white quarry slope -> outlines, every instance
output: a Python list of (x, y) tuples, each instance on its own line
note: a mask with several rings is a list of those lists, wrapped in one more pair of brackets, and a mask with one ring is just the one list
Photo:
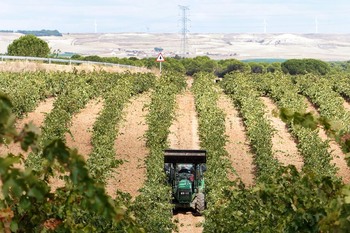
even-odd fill
[[(214, 59), (227, 59), (231, 58), (242, 59), (267, 58), (279, 58), (283, 59), (298, 58), (315, 58), (325, 60), (349, 60), (350, 48), (350, 34), (233, 34), (208, 34), (188, 34), (188, 57), (201, 56), (208, 56)], [(61, 37), (40, 37), (48, 42), (52, 50), (59, 49), (62, 53), (67, 52), (77, 53), (83, 55), (94, 55), (110, 57), (157, 57), (158, 52), (153, 49), (157, 47), (163, 48), (163, 54), (165, 58), (177, 55), (182, 55), (181, 34), (161, 33), (154, 34), (148, 33), (125, 33), (87, 34), (77, 34), (72, 33), (65, 34)], [(0, 53), (6, 53), (8, 44), (21, 35), (17, 33), (0, 33)]]

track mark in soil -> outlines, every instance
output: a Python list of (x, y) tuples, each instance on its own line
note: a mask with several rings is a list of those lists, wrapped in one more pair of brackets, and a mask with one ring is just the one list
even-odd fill
[(198, 233), (203, 231), (202, 223), (204, 223), (204, 217), (200, 216), (194, 216), (192, 212), (190, 211), (186, 212), (179, 213), (173, 217), (173, 222), (177, 223), (178, 231), (180, 233)]
[[(253, 155), (250, 150), (249, 142), (247, 138), (245, 128), (237, 110), (235, 109), (232, 101), (225, 95), (221, 94), (219, 98), (217, 103), (219, 108), (225, 113), (225, 133), (228, 138), (225, 148), (229, 155), (232, 166), (235, 170), (245, 185), (250, 186), (254, 185), (254, 173), (255, 167), (253, 163)], [(233, 181), (236, 177), (236, 175), (230, 173), (229, 178)]]
[[(340, 147), (334, 140), (330, 140), (329, 143), (329, 152), (331, 153), (332, 157), (331, 163), (336, 165), (335, 166), (338, 168), (337, 175), (338, 176), (342, 178), (343, 182), (347, 184), (350, 183), (350, 169), (347, 165), (345, 158), (345, 154), (342, 151)], [(305, 98), (305, 102), (307, 103), (307, 111), (309, 111), (313, 113), (317, 116), (319, 116), (319, 114), (316, 108), (312, 104), (312, 103)], [(323, 128), (319, 128), (319, 137), (324, 141), (328, 139), (329, 139), (324, 129)]]
[(278, 160), (280, 162), (285, 166), (290, 165), (294, 165), (300, 172), (303, 165), (303, 159), (298, 150), (297, 145), (293, 138), (286, 128), (286, 124), (278, 117), (273, 116), (273, 113), (277, 108), (271, 99), (267, 97), (260, 97), (260, 98), (266, 107), (266, 111), (265, 115), (270, 122), (272, 126), (276, 131), (272, 139), (272, 148), (274, 155)]
[[(18, 119), (16, 123), (16, 127), (17, 131), (21, 130), (24, 126), (26, 124), (31, 122), (36, 126), (40, 128), (40, 127), (43, 123), (46, 116), (53, 108), (53, 104), (55, 100), (55, 98), (48, 98), (43, 101), (39, 103), (37, 107), (34, 111), (29, 113), (26, 117), (22, 119)], [(10, 153), (17, 154), (21, 153), (26, 158), (30, 151), (26, 152), (25, 152), (21, 149), (19, 144), (18, 143), (14, 144), (12, 143), (7, 147), (3, 145), (0, 146), (0, 156)]]
[(148, 113), (148, 106), (151, 100), (149, 92), (144, 94), (133, 97), (123, 111), (124, 120), (119, 127), (119, 132), (115, 142), (116, 159), (121, 159), (125, 162), (119, 166), (115, 171), (113, 176), (108, 180), (106, 189), (108, 194), (114, 198), (116, 190), (128, 193), (133, 197), (139, 195), (139, 189), (143, 186), (146, 176), (145, 160), (149, 152), (146, 146), (146, 142), (144, 136), (148, 128), (146, 121), (146, 116)]
[(102, 100), (90, 100), (87, 104), (85, 108), (83, 109), (77, 114), (72, 118), (72, 123), (70, 129), (71, 134), (67, 133), (65, 135), (67, 146), (71, 148), (76, 148), (79, 154), (84, 155), (85, 161), (90, 153), (91, 153), (92, 149), (91, 141), (93, 126), (95, 122), (98, 115), (103, 107), (103, 103)]
[(192, 93), (188, 90), (181, 94), (176, 97), (177, 106), (175, 112), (175, 118), (170, 128), (170, 132), (168, 140), (170, 141), (170, 147), (173, 149), (199, 149), (199, 138), (197, 132), (198, 126), (197, 115), (196, 117), (194, 98)]
[[(187, 90), (180, 94), (176, 97), (176, 101), (177, 105), (175, 112), (175, 118), (170, 128), (170, 133), (168, 139), (171, 149), (198, 149), (200, 148), (198, 132), (198, 122), (195, 107), (195, 103), (194, 96), (190, 90), (193, 81), (192, 77), (186, 80), (188, 85)], [(186, 212), (184, 213), (179, 213), (173, 217), (173, 221), (177, 226), (180, 233), (199, 233), (203, 231), (202, 223), (204, 222), (204, 216), (195, 216), (190, 212)]]

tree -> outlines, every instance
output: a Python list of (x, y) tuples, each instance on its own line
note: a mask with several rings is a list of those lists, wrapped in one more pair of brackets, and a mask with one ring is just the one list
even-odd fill
[(267, 70), (266, 69), (262, 63), (259, 63), (251, 62), (247, 64), (249, 65), (251, 69), (251, 73), (263, 73)]
[(47, 57), (50, 53), (50, 49), (47, 42), (33, 35), (24, 35), (26, 36), (21, 36), (20, 38), (13, 41), (8, 47), (8, 53), (9, 55), (18, 56), (22, 56), (43, 57)]
[(186, 74), (188, 75), (192, 75), (199, 72), (210, 72), (208, 73), (214, 72), (217, 68), (217, 63), (209, 58), (208, 56), (198, 56), (194, 58), (188, 58), (181, 60), (183, 64), (186, 69)]
[(251, 72), (251, 69), (249, 65), (248, 64), (238, 60), (234, 59), (226, 59), (228, 60), (223, 60), (218, 62), (220, 68), (221, 69), (216, 72), (219, 78), (220, 77), (224, 77), (225, 75), (226, 74), (232, 72)]
[(327, 74), (330, 70), (330, 68), (329, 64), (323, 61), (315, 59), (291, 59), (286, 61), (281, 64), (282, 70), (284, 73), (288, 73), (292, 75), (296, 75), (303, 74), (312, 73), (318, 75), (323, 75)]

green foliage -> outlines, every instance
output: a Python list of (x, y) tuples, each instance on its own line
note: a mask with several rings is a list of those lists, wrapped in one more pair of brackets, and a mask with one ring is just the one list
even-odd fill
[(199, 130), (200, 144), (201, 148), (205, 148), (207, 152), (207, 171), (205, 172), (206, 198), (208, 209), (206, 216), (206, 221), (216, 221), (211, 219), (213, 217), (210, 212), (214, 210), (216, 207), (215, 203), (222, 198), (224, 190), (229, 187), (228, 172), (230, 168), (230, 163), (228, 160), (228, 154), (225, 148), (226, 143), (225, 128), (225, 117), (223, 111), (217, 106), (218, 94), (218, 86), (216, 86), (214, 81), (215, 77), (213, 74), (201, 73), (197, 73), (194, 78), (195, 78), (192, 88), (195, 98), (195, 104), (199, 119)]
[[(24, 151), (31, 150), (39, 157), (36, 171), (27, 168), (19, 169), (23, 162), (23, 156), (8, 154), (0, 157), (0, 179), (1, 183), (0, 204), (0, 232), (171, 232), (173, 228), (170, 190), (165, 184), (165, 175), (163, 169), (163, 149), (168, 147), (167, 140), (175, 109), (175, 97), (186, 85), (184, 78), (176, 73), (165, 73), (158, 79), (152, 74), (74, 73), (39, 73), (1, 74), (0, 87), (9, 96), (18, 98), (12, 103), (5, 95), (0, 95), (0, 144), (19, 143)], [(330, 162), (331, 158), (327, 141), (323, 143), (314, 127), (320, 124), (327, 130), (335, 133), (347, 127), (348, 119), (341, 108), (340, 96), (334, 90), (346, 96), (348, 77), (332, 75), (326, 79), (311, 76), (299, 77), (268, 73), (263, 75), (233, 73), (225, 77), (222, 83), (225, 91), (239, 108), (255, 155), (255, 163), (258, 168), (256, 186), (247, 188), (239, 182), (233, 186), (226, 179), (227, 166), (225, 145), (223, 112), (217, 108), (218, 90), (212, 74), (197, 73), (193, 87), (199, 119), (199, 131), (202, 147), (208, 150), (208, 168), (206, 175), (208, 209), (203, 232), (348, 232), (350, 225), (350, 186), (342, 184), (336, 176), (336, 169)], [(120, 193), (114, 201), (106, 193), (102, 185), (101, 166), (107, 174), (112, 165), (118, 162), (106, 143), (114, 144), (116, 122), (121, 119), (120, 111), (131, 96), (148, 90), (154, 87), (147, 123), (149, 127), (146, 136), (150, 153), (146, 160), (147, 179), (141, 193), (132, 204), (130, 196)], [(94, 126), (100, 146), (94, 145), (98, 162), (86, 165), (84, 159), (77, 152), (66, 147), (62, 135), (68, 131), (71, 117), (91, 99), (102, 96), (106, 106), (100, 116), (104, 120)], [(282, 117), (296, 141), (304, 160), (303, 170), (299, 173), (293, 166), (283, 167), (273, 158), (271, 148), (271, 136), (273, 131), (264, 117), (264, 107), (259, 99), (260, 95), (267, 95), (274, 100), (281, 110)], [(34, 108), (38, 101), (48, 96), (57, 96), (54, 109), (45, 119), (42, 138), (38, 137), (38, 130), (32, 125), (27, 125), (18, 133), (14, 126), (15, 118), (12, 112), (22, 115)], [(322, 117), (318, 119), (306, 111), (305, 98), (299, 94), (304, 94), (320, 107)], [(60, 175), (65, 184), (55, 190), (50, 189), (49, 179)], [(93, 177), (89, 173), (92, 165), (97, 167)], [(350, 139), (347, 133), (341, 139)], [(108, 152), (111, 157), (101, 157)], [(333, 119), (342, 123), (335, 125)], [(13, 110), (12, 106), (23, 106)]]
[(180, 74), (180, 75), (185, 73), (186, 71), (186, 69), (184, 65), (180, 60), (173, 58), (168, 58), (165, 60), (167, 61), (162, 63), (162, 69), (166, 70), (167, 71), (179, 72)]
[(201, 72), (205, 72), (212, 73), (216, 71), (217, 67), (217, 66), (216, 62), (210, 59), (209, 57), (205, 56), (198, 56), (194, 58), (186, 58), (182, 60), (181, 60), (186, 70), (186, 75), (193, 75), (196, 73)]
[(330, 152), (328, 151), (329, 147), (328, 142), (321, 139), (318, 135), (318, 130), (315, 128), (319, 125), (314, 116), (310, 113), (306, 113), (306, 106), (305, 97), (300, 95), (298, 87), (294, 85), (290, 76), (280, 75), (268, 75), (252, 75), (250, 79), (254, 80), (255, 86), (264, 91), (264, 93), (272, 98), (280, 108), (280, 118), (285, 121), (292, 134), (298, 142), (297, 147), (304, 159), (304, 163), (303, 170), (311, 171), (319, 176), (329, 176), (335, 179), (336, 170), (334, 165), (329, 164), (332, 158)]
[[(69, 73), (65, 73), (65, 76), (61, 77), (67, 82), (63, 91), (59, 96), (55, 102), (54, 107), (50, 113), (46, 116), (42, 130), (42, 136), (40, 142), (41, 149), (53, 140), (62, 139), (64, 142), (65, 138), (65, 133), (69, 132), (70, 123), (73, 115), (83, 108), (93, 95), (93, 89), (87, 80), (85, 73), (79, 74)], [(42, 151), (40, 149), (38, 153), (30, 153), (27, 160), (25, 162), (27, 166), (34, 170), (39, 171), (42, 169), (43, 164), (42, 155), (41, 156)]]
[(327, 63), (320, 60), (312, 59), (291, 59), (286, 61), (281, 64), (282, 70), (285, 74), (286, 73), (293, 75), (297, 75), (310, 73), (320, 75), (324, 75), (330, 72), (330, 65)]
[(84, 60), (89, 61), (100, 62), (104, 62), (104, 59), (96, 55), (92, 55), (84, 57)]
[(131, 74), (127, 72), (122, 74), (115, 80), (115, 84), (111, 83), (112, 87), (107, 92), (102, 93), (104, 100), (104, 107), (93, 127), (93, 131), (92, 140), (93, 150), (89, 157), (87, 163), (89, 171), (92, 177), (102, 183), (106, 182), (106, 178), (110, 176), (111, 169), (118, 166), (121, 162), (115, 159), (115, 138), (117, 137), (118, 131), (116, 127), (118, 122), (122, 121), (122, 112), (123, 108), (132, 95), (135, 95), (149, 90), (153, 85), (155, 81), (155, 76), (151, 74)]
[[(2, 184), (1, 188), (0, 209), (0, 232), (47, 232), (51, 231), (60, 232), (144, 232), (139, 225), (138, 227), (130, 214), (126, 212), (120, 199), (113, 200), (106, 194), (105, 189), (89, 176), (84, 160), (80, 155), (66, 147), (62, 140), (54, 140), (43, 148), (42, 158), (43, 162), (42, 172), (38, 173), (30, 169), (19, 169), (22, 163), (22, 157), (11, 154), (0, 158), (0, 179)], [(17, 141), (21, 143), (23, 149), (30, 147), (34, 148), (38, 143), (35, 130), (30, 127), (24, 128), (21, 133), (17, 133), (14, 128), (11, 112), (11, 103), (8, 98), (1, 96), (0, 101), (0, 137), (5, 137), (10, 141)], [(42, 177), (53, 177), (53, 171), (59, 171), (64, 170), (64, 185), (51, 193), (49, 181)], [(59, 170), (54, 169), (58, 164)]]
[[(258, 182), (255, 187), (247, 189), (243, 186), (235, 186), (234, 190), (225, 189), (224, 196), (215, 203), (213, 208), (209, 209), (211, 218), (206, 218), (205, 232), (269, 232), (273, 229), (277, 232), (319, 232), (323, 229), (330, 230), (330, 225), (335, 227), (340, 232), (346, 232), (346, 228), (350, 222), (346, 218), (350, 216), (349, 207), (341, 191), (343, 187), (336, 175), (336, 169), (330, 163), (331, 157), (328, 151), (328, 143), (323, 141), (318, 137), (317, 130), (312, 130), (316, 124), (313, 116), (308, 113), (304, 114), (306, 106), (296, 87), (289, 78), (282, 76), (263, 75), (265, 76), (248, 75), (244, 76), (236, 74), (225, 77), (223, 84), (224, 90), (236, 100), (242, 115), (245, 119), (248, 135), (251, 139), (250, 127), (263, 119), (262, 114), (259, 119), (253, 117), (259, 109), (247, 108), (250, 99), (260, 95), (255, 91), (257, 87), (262, 93), (270, 95), (280, 107), (284, 107), (302, 112), (297, 114), (291, 111), (282, 111), (290, 129), (298, 141), (298, 148), (304, 158), (304, 165), (303, 170), (300, 174), (293, 166), (284, 167), (280, 166), (269, 172), (264, 172), (262, 178), (260, 170), (269, 167), (275, 163), (263, 154), (260, 149), (256, 150), (257, 155), (262, 158), (255, 160), (259, 170)], [(254, 147), (255, 141), (250, 140)], [(254, 104), (260, 104), (256, 100)], [(263, 168), (261, 164), (267, 164)], [(261, 134), (256, 131), (257, 136)], [(251, 95), (244, 94), (246, 92)]]
[(169, 128), (173, 119), (175, 107), (175, 96), (187, 85), (183, 77), (173, 73), (164, 72), (156, 84), (155, 89), (152, 95), (147, 118), (147, 123), (149, 127), (146, 133), (146, 144), (149, 149), (150, 153), (146, 160), (147, 172), (147, 178), (143, 188), (140, 190), (141, 194), (137, 197), (133, 206), (138, 224), (142, 225), (147, 232), (170, 232), (174, 226), (171, 220), (172, 214), (171, 195), (171, 190), (165, 183), (166, 178), (163, 169), (164, 165), (163, 161), (163, 150), (168, 147), (167, 140), (169, 132)]
[(11, 98), (13, 105), (13, 111), (16, 116), (21, 117), (25, 114), (33, 110), (37, 106), (38, 102), (48, 96), (52, 95), (52, 89), (48, 83), (47, 76), (44, 72), (34, 73), (26, 72), (20, 73), (0, 72), (0, 90)]
[(249, 63), (248, 63), (251, 69), (251, 73), (265, 73), (266, 71), (266, 69), (262, 63), (259, 63), (251, 62)]
[(21, 36), (20, 38), (13, 41), (8, 47), (8, 53), (9, 55), (18, 56), (23, 56), (42, 57), (46, 57), (50, 54), (50, 49), (47, 42), (33, 35), (24, 35), (26, 36)]
[(266, 71), (269, 73), (281, 72), (282, 71), (281, 67), (281, 63), (275, 62), (273, 63), (272, 63), (268, 65), (267, 64)]
[(335, 131), (328, 129), (328, 133), (336, 140), (345, 152), (349, 152), (349, 146), (346, 144), (350, 142), (347, 136), (350, 132), (350, 127), (348, 123), (350, 120), (350, 113), (344, 109), (343, 104), (344, 100), (337, 92), (333, 91), (333, 83), (331, 79), (319, 77), (312, 75), (308, 75), (304, 76), (298, 76), (294, 78), (294, 80), (302, 93), (306, 95), (317, 107), (318, 105), (318, 110), (321, 116), (329, 121)]
[(222, 60), (218, 62), (219, 66), (219, 70), (215, 73), (219, 77), (223, 77), (227, 74), (231, 72), (250, 72), (251, 70), (249, 65), (248, 64), (235, 59), (229, 59), (225, 60)]
[(265, 181), (280, 169), (280, 163), (273, 157), (272, 150), (272, 141), (273, 131), (272, 127), (266, 118), (265, 119), (264, 105), (259, 98), (260, 93), (257, 89), (256, 84), (251, 80), (249, 75), (238, 73), (233, 73), (229, 75), (226, 75), (222, 83), (223, 88), (225, 93), (231, 97), (233, 101), (237, 104), (244, 121), (249, 139), (252, 147), (256, 155), (254, 159), (257, 167), (257, 181)]
[(342, 211), (340, 212), (332, 212), (342, 216), (342, 222), (337, 222), (326, 212), (331, 212), (329, 208), (332, 204), (333, 200), (337, 200), (342, 186), (340, 182), (334, 181), (328, 177), (321, 177), (311, 173), (299, 174), (293, 166), (289, 166), (279, 170), (277, 173), (270, 177), (270, 182), (258, 183), (255, 187), (248, 189), (240, 187), (227, 192), (225, 197), (217, 203), (215, 208), (212, 213), (215, 217), (211, 218), (209, 223), (206, 219), (206, 225), (205, 232), (311, 232), (320, 232), (321, 229), (331, 229), (326, 221), (327, 218), (335, 225), (338, 223), (337, 229), (343, 229), (343, 231), (330, 231), (333, 232), (346, 232), (345, 227), (349, 225), (349, 221), (344, 218), (349, 216), (349, 212), (343, 211), (343, 208), (348, 208), (348, 205), (337, 206), (333, 211)]

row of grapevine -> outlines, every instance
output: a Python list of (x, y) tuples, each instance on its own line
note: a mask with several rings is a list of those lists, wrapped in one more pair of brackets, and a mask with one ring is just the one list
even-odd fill
[[(350, 139), (348, 138), (350, 133), (350, 126), (348, 123), (350, 120), (350, 112), (346, 111), (343, 106), (344, 99), (342, 98), (340, 94), (334, 91), (333, 88), (332, 80), (312, 75), (307, 75), (303, 76), (298, 76), (294, 78), (294, 82), (298, 85), (300, 91), (309, 98), (316, 105), (321, 116), (330, 122), (328, 133), (331, 133), (334, 138), (342, 148), (344, 152), (350, 152)], [(350, 165), (350, 162), (347, 163)]]
[[(43, 136), (38, 143), (30, 137), (36, 134), (27, 129), (21, 138), (21, 144), (29, 146), (33, 144), (41, 149), (39, 153), (28, 158), (30, 167), (35, 167), (38, 172), (28, 169), (21, 171), (13, 165), (21, 161), (20, 157), (9, 155), (1, 160), (0, 167), (3, 197), (0, 201), (0, 231), (5, 230), (25, 232), (31, 231), (39, 232), (51, 229), (62, 232), (73, 231), (100, 232), (112, 231), (116, 232), (125, 231), (138, 232), (140, 229), (122, 207), (124, 200), (120, 199), (113, 200), (107, 196), (104, 188), (97, 184), (96, 180), (90, 177), (84, 159), (75, 151), (71, 150), (64, 145), (64, 133), (68, 131), (69, 123), (72, 116), (83, 107), (89, 99), (98, 96), (100, 92), (94, 84), (101, 84), (100, 79), (105, 79), (105, 75), (97, 76), (91, 76), (83, 74), (62, 74), (65, 87), (58, 96), (53, 111), (47, 115), (43, 128)], [(50, 177), (54, 168), (64, 172), (65, 187), (57, 188), (54, 194), (50, 192), (50, 184), (45, 178)], [(134, 76), (130, 77), (132, 85), (129, 94), (143, 92), (142, 88), (148, 86), (153, 75), (146, 75), (148, 81), (144, 82), (143, 77), (135, 78)], [(114, 88), (103, 86), (106, 91)], [(120, 91), (125, 83), (121, 82)], [(118, 76), (114, 81), (122, 79)], [(61, 84), (53, 83), (56, 87)], [(3, 225), (4, 221), (10, 223)], [(125, 75), (124, 81), (129, 76)], [(39, 162), (34, 163), (35, 159)], [(4, 100), (1, 104), (3, 107)], [(40, 80), (40, 76), (36, 78)]]
[(155, 76), (147, 74), (136, 74), (132, 75), (128, 73), (120, 75), (115, 81), (114, 87), (102, 94), (104, 101), (104, 107), (93, 127), (93, 133), (91, 142), (93, 146), (93, 150), (89, 156), (87, 162), (89, 171), (91, 176), (100, 182), (104, 183), (107, 177), (109, 177), (111, 169), (117, 166), (121, 162), (115, 159), (115, 154), (116, 154), (114, 146), (115, 139), (118, 133), (117, 125), (122, 118), (122, 112), (123, 108), (132, 95), (138, 94), (149, 90), (153, 85), (155, 78)]
[(139, 196), (137, 197), (133, 206), (138, 223), (145, 228), (146, 232), (171, 232), (173, 228), (173, 224), (171, 220), (172, 215), (171, 194), (171, 190), (166, 184), (166, 180), (163, 168), (164, 168), (163, 150), (169, 146), (167, 141), (170, 127), (174, 118), (175, 103), (176, 105), (175, 97), (186, 85), (184, 77), (169, 73), (164, 73), (157, 81), (154, 91), (151, 97), (151, 102), (149, 108), (149, 113), (147, 116), (148, 131), (146, 133), (146, 144), (149, 149), (149, 155), (146, 160), (147, 175), (145, 183)]
[[(303, 158), (305, 170), (313, 172), (319, 176), (325, 176), (336, 177), (336, 171), (335, 166), (330, 164), (332, 158), (330, 152), (328, 151), (329, 147), (328, 142), (323, 142), (318, 135), (318, 131), (311, 128), (303, 127), (304, 122), (296, 121), (299, 119), (293, 119), (289, 122), (288, 126), (291, 132), (298, 142), (297, 146)], [(277, 103), (278, 107), (286, 109), (290, 114), (299, 113), (299, 116), (306, 112), (306, 106), (305, 99), (302, 95), (298, 94), (298, 89), (292, 82), (290, 77), (282, 75), (251, 75), (251, 79), (255, 82), (257, 87), (260, 88)]]
[(347, 98), (348, 99), (350, 99), (350, 79), (349, 75), (344, 75), (346, 74), (338, 73), (340, 74), (332, 75), (325, 77), (330, 80), (332, 84), (334, 91)]
[(65, 80), (65, 88), (63, 92), (59, 95), (54, 103), (54, 107), (50, 113), (46, 116), (42, 127), (41, 128), (42, 134), (40, 140), (40, 147), (38, 153), (30, 153), (28, 157), (25, 162), (26, 166), (27, 166), (34, 170), (38, 171), (42, 170), (42, 149), (52, 141), (56, 139), (61, 139), (65, 142), (65, 133), (70, 131), (69, 130), (72, 116), (76, 113), (80, 111), (93, 96), (93, 90), (92, 85), (88, 83), (86, 77), (77, 74), (73, 74), (65, 73), (67, 74), (61, 78)]
[(211, 232), (210, 227), (207, 231), (206, 226), (210, 226), (213, 221), (216, 221), (215, 216), (210, 213), (216, 209), (218, 205), (223, 205), (223, 193), (230, 183), (227, 174), (228, 170), (231, 169), (230, 164), (227, 157), (228, 153), (225, 149), (226, 140), (225, 133), (225, 117), (223, 111), (217, 107), (218, 93), (218, 87), (214, 84), (215, 77), (214, 75), (203, 73), (197, 73), (194, 78), (195, 80), (192, 89), (195, 96), (195, 105), (199, 120), (199, 129), (200, 147), (207, 150), (207, 170), (205, 174), (207, 210), (205, 214), (206, 218), (204, 227), (204, 231)]
[[(329, 160), (322, 162), (325, 167), (317, 166), (317, 168), (327, 170), (323, 172), (318, 172), (315, 176), (315, 170), (311, 170), (312, 166), (312, 161), (303, 168), (303, 172), (299, 173), (294, 166), (280, 166), (270, 173), (264, 173), (265, 179), (259, 179), (255, 186), (251, 188), (236, 186), (225, 192), (225, 200), (213, 210), (210, 211), (212, 221), (206, 225), (206, 231), (211, 232), (316, 232), (322, 231), (327, 232), (335, 228), (339, 232), (346, 232), (346, 227), (349, 225), (344, 218), (343, 211), (350, 206), (343, 201), (349, 188), (344, 187), (344, 193), (341, 193), (343, 186), (339, 180), (334, 178), (334, 170), (329, 164)], [(223, 84), (225, 91), (235, 98), (238, 103), (243, 117), (248, 118), (241, 103), (249, 102), (249, 99), (256, 98), (251, 102), (259, 105), (257, 97), (265, 93), (269, 94), (280, 106), (287, 106), (296, 111), (305, 110), (305, 104), (300, 100), (301, 96), (297, 95), (295, 87), (284, 84), (286, 80), (282, 77), (275, 77), (267, 76), (263, 78), (247, 75), (243, 77), (239, 74), (226, 75)], [(311, 154), (311, 160), (317, 160), (316, 155), (320, 150), (306, 141), (311, 139), (311, 143), (315, 143), (320, 138), (313, 138), (314, 132), (305, 131), (302, 125), (290, 124), (293, 133), (298, 132), (297, 136), (301, 144), (308, 145), (300, 151), (315, 150), (316, 154)], [(250, 116), (251, 124), (259, 125), (259, 121), (264, 121), (262, 114), (259, 119)], [(252, 115), (260, 110), (253, 110), (249, 108)], [(261, 93), (255, 91), (257, 87), (261, 89)], [(245, 122), (248, 133), (249, 125)], [(323, 160), (323, 155), (321, 154), (319, 160)], [(320, 151), (327, 151), (324, 147)], [(319, 161), (313, 161), (317, 165)], [(249, 93), (245, 95), (244, 90)], [(306, 134), (306, 138), (301, 137)], [(326, 157), (330, 155), (327, 152)], [(340, 219), (341, 223), (336, 220)]]
[(41, 100), (45, 98), (54, 94), (53, 89), (50, 85), (51, 84), (52, 76), (43, 72), (35, 73), (28, 72), (20, 73), (0, 72), (0, 91), (5, 94), (9, 96), (12, 102), (13, 106), (12, 110), (17, 117), (23, 117), (23, 115), (31, 111), (33, 111), (39, 102)]
[(273, 157), (272, 148), (272, 143), (273, 129), (272, 127), (265, 117), (265, 112), (264, 111), (265, 107), (259, 98), (260, 94), (256, 89), (254, 82), (243, 74), (232, 74), (226, 76), (223, 84), (224, 92), (231, 97), (238, 106), (244, 122), (251, 145), (256, 155), (255, 158), (255, 163), (257, 167), (257, 182), (264, 181), (272, 174), (278, 172), (280, 165), (278, 161)]
[(312, 75), (306, 75), (304, 76), (297, 76), (293, 78), (300, 91), (309, 98), (310, 98), (313, 103), (318, 106), (318, 110), (322, 116), (328, 119), (338, 121), (343, 126), (340, 128), (348, 129), (345, 127), (349, 127), (347, 123), (350, 121), (350, 114), (344, 109), (343, 104), (343, 98), (337, 93), (332, 89), (332, 85), (330, 81), (324, 78)]

